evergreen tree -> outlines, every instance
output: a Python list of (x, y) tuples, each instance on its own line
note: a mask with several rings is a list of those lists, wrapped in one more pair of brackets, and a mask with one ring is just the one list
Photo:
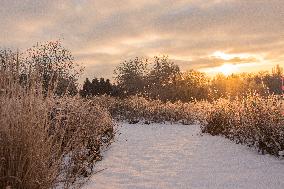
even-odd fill
[(92, 84), (87, 77), (86, 80), (84, 82), (82, 90), (80, 91), (80, 95), (83, 97), (92, 96)]

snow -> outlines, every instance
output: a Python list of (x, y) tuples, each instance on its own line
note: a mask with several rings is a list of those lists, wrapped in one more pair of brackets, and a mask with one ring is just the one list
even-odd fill
[(123, 123), (120, 129), (121, 135), (117, 136), (116, 140), (104, 154), (104, 159), (96, 165), (96, 170), (106, 169), (93, 175), (83, 188), (88, 189), (171, 189), (238, 189), (284, 189), (284, 161), (268, 155), (260, 155), (254, 150), (245, 146), (235, 144), (227, 139), (220, 137), (205, 135), (201, 136), (199, 126), (195, 125), (185, 126), (181, 125), (159, 124), (143, 125), (141, 124), (131, 125)]

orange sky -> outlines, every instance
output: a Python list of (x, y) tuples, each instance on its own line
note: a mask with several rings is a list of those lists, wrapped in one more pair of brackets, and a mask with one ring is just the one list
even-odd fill
[(138, 56), (151, 57), (158, 55), (167, 55), (184, 70), (194, 68), (212, 74), (219, 72), (229, 73), (234, 72), (247, 72), (271, 69), (276, 64), (284, 65), (284, 0), (278, 0), (140, 0), (54, 0), (44, 1), (24, 0), (2, 0), (0, 10), (0, 45), (3, 49), (8, 47), (24, 49), (38, 42), (61, 39), (66, 47), (71, 50), (77, 61), (86, 67), (84, 77), (102, 76), (111, 78), (115, 66), (124, 60)]

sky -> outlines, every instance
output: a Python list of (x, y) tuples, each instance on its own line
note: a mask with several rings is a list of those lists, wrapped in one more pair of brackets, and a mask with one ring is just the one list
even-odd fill
[(184, 70), (191, 69), (196, 69), (207, 72), (209, 74), (239, 72), (251, 72), (270, 69), (277, 64), (284, 66), (284, 0), (118, 0), (12, 0), (0, 0), (0, 48), (18, 48), (23, 50), (37, 43), (61, 39), (65, 47), (71, 51), (76, 61), (86, 68), (83, 77), (102, 77), (111, 78), (115, 67), (120, 63), (135, 57), (150, 57), (167, 55)]

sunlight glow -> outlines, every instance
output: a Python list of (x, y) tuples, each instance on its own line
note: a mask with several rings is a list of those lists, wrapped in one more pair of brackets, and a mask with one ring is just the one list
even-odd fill
[(226, 64), (222, 65), (222, 66), (218, 68), (218, 71), (227, 76), (232, 74), (233, 73), (237, 71), (237, 67), (235, 65), (229, 64)]
[(223, 59), (223, 65), (222, 65), (218, 67), (209, 68), (203, 71), (208, 72), (214, 75), (214, 74), (221, 73), (227, 76), (232, 74), (235, 73), (243, 71), (244, 72), (254, 69), (256, 63), (260, 66), (261, 64), (264, 60), (262, 55), (256, 54), (250, 54), (246, 53), (234, 54), (225, 53), (224, 51), (216, 51), (209, 56), (210, 57), (216, 58), (222, 61)]
[(217, 51), (212, 54), (215, 58), (216, 57), (224, 60), (229, 60), (235, 57), (234, 55), (227, 54), (223, 52), (219, 51)]
[(233, 54), (229, 54), (222, 51), (215, 51), (211, 56), (225, 60), (230, 60), (236, 58), (244, 59), (248, 58), (252, 58), (261, 59), (261, 56), (260, 55), (252, 54), (245, 53)]

